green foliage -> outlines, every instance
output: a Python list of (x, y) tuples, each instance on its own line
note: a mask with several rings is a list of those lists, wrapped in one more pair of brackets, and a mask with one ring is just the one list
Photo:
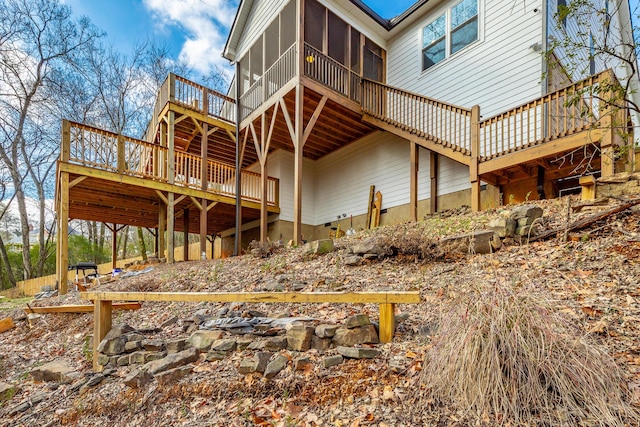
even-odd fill
[(108, 262), (110, 258), (109, 250), (99, 246), (83, 236), (77, 235), (69, 236), (69, 264), (73, 265), (79, 262), (86, 262), (91, 261), (97, 264)]

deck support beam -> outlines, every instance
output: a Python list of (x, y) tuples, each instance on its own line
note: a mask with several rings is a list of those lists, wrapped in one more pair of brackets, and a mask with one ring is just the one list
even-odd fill
[(293, 240), (295, 245), (300, 245), (303, 239), (302, 232), (302, 170), (304, 142), (303, 109), (304, 105), (304, 87), (300, 84), (296, 85), (295, 121), (294, 156), (294, 209)]
[(410, 140), (410, 220), (416, 222), (418, 219), (418, 173), (419, 151), (419, 146), (414, 142)]
[(175, 224), (175, 205), (174, 200), (175, 196), (173, 192), (169, 192), (167, 196), (168, 201), (166, 209), (167, 225), (167, 263), (174, 263), (174, 247), (175, 242), (174, 238)]
[(438, 186), (439, 156), (436, 152), (430, 151), (430, 213), (433, 214), (438, 211)]
[[(208, 188), (208, 182), (209, 178), (208, 173), (208, 125), (205, 121), (202, 125), (201, 146), (202, 170), (201, 174), (202, 188), (205, 192)], [(207, 200), (203, 198), (200, 200), (201, 206), (199, 223), (200, 227), (200, 258), (202, 258), (202, 253), (206, 254), (207, 230)], [(207, 107), (203, 110), (208, 112), (208, 100), (203, 100), (203, 107)]]
[(165, 256), (166, 244), (165, 237), (167, 217), (166, 205), (163, 203), (159, 205), (158, 214), (158, 229), (156, 238), (157, 240), (157, 258), (164, 258)]
[(68, 230), (69, 208), (69, 174), (65, 172), (60, 172), (59, 190), (60, 194), (57, 227), (57, 277), (58, 291), (60, 295), (66, 294), (68, 290)]
[(470, 171), (471, 195), (471, 207), (473, 212), (477, 212), (480, 210), (481, 202), (481, 197), (480, 192), (481, 182), (479, 176), (480, 132), (480, 107), (477, 105), (472, 107), (471, 114), (471, 157), (469, 169)]
[(183, 258), (184, 262), (189, 260), (189, 216), (190, 212), (188, 207), (183, 210)]

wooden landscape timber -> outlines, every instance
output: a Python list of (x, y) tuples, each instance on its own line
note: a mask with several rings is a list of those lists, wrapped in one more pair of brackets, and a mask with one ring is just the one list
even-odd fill
[(4, 332), (14, 327), (15, 325), (12, 319), (13, 318), (7, 317), (9, 318), (1, 319), (0, 322), (0, 333)]
[(80, 293), (81, 299), (94, 301), (94, 305), (93, 366), (95, 371), (99, 371), (97, 347), (112, 327), (112, 311), (115, 305), (112, 301), (129, 301), (192, 302), (235, 302), (258, 303), (342, 303), (379, 304), (380, 308), (379, 331), (380, 342), (384, 343), (392, 340), (395, 329), (395, 304), (415, 304), (421, 301), (419, 291), (390, 291), (388, 292), (240, 292), (236, 293), (180, 292), (84, 292)]
[[(94, 305), (67, 305), (53, 306), (31, 307), (24, 308), (25, 313), (37, 313), (41, 314), (52, 313), (90, 313), (94, 311)], [(114, 303), (111, 307), (115, 310), (137, 310), (141, 308), (141, 303), (137, 302), (131, 302), (127, 303)]]

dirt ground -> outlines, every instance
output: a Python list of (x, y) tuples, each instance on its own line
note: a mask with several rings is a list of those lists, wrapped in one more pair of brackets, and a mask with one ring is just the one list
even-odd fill
[[(0, 334), (0, 381), (14, 387), (0, 404), (0, 425), (24, 426), (91, 425), (146, 426), (243, 426), (260, 425), (291, 426), (428, 426), (497, 425), (497, 418), (473, 419), (463, 412), (429, 398), (427, 388), (419, 380), (426, 352), (430, 349), (449, 310), (479, 289), (495, 286), (527, 287), (549, 299), (567, 321), (578, 325), (593, 345), (605, 349), (619, 365), (631, 402), (637, 409), (640, 402), (640, 214), (631, 208), (578, 230), (542, 241), (513, 243), (486, 255), (438, 253), (437, 243), (441, 237), (483, 229), (501, 211), (495, 210), (474, 214), (464, 210), (429, 216), (423, 221), (361, 232), (335, 241), (336, 251), (322, 256), (304, 255), (301, 248), (279, 249), (265, 258), (249, 255), (221, 260), (158, 264), (148, 273), (107, 283), (93, 289), (141, 291), (256, 291), (272, 280), (279, 279), (286, 289), (303, 286), (303, 291), (419, 290), (423, 303), (397, 306), (397, 313), (407, 318), (398, 327), (393, 342), (377, 346), (383, 354), (374, 360), (350, 360), (332, 368), (323, 368), (321, 360), (336, 350), (307, 352), (313, 368), (301, 372), (287, 368), (270, 381), (258, 375), (240, 375), (235, 368), (248, 351), (238, 352), (221, 361), (197, 361), (192, 374), (166, 387), (153, 382), (142, 389), (132, 389), (122, 383), (130, 368), (122, 366), (95, 386), (73, 389), (72, 384), (34, 383), (29, 374), (32, 368), (60, 358), (73, 366), (80, 377), (92, 377), (91, 346), (92, 314), (49, 314), (27, 321), (20, 306), (0, 302), (0, 317), (13, 316), (17, 327)], [(149, 335), (163, 339), (186, 336), (180, 320), (163, 328), (159, 326), (173, 318), (190, 319), (198, 309), (214, 313), (226, 304), (164, 303), (146, 302), (140, 310), (114, 313), (114, 323), (126, 323), (137, 329), (161, 329)], [(333, 304), (252, 304), (249, 308), (276, 315), (310, 316), (325, 322), (339, 322), (351, 315), (362, 312), (377, 320), (377, 305)], [(343, 261), (351, 245), (369, 239), (395, 246), (397, 255), (348, 267)], [(562, 227), (567, 221), (567, 198), (534, 203), (544, 209), (544, 217), (535, 225), (538, 232)], [(31, 305), (83, 304), (76, 291), (64, 296), (35, 301)], [(612, 200), (608, 206), (589, 208), (570, 214), (570, 222), (602, 212), (621, 202)], [(406, 368), (396, 373), (389, 366), (393, 359), (402, 359)], [(599, 425), (593, 420), (568, 425)]]

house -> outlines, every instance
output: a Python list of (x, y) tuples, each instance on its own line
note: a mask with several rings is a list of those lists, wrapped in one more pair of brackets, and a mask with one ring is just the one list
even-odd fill
[[(365, 228), (370, 184), (384, 195), (382, 224), (416, 219), (429, 212), (467, 204), (475, 209), (515, 201), (557, 196), (564, 178), (585, 173), (613, 174), (616, 132), (593, 131), (591, 124), (598, 119), (598, 102), (591, 90), (614, 78), (604, 70), (611, 68), (623, 82), (632, 73), (624, 64), (589, 61), (590, 51), (558, 45), (549, 59), (544, 53), (550, 48), (550, 40), (561, 40), (565, 32), (578, 42), (587, 36), (577, 19), (570, 18), (556, 24), (555, 14), (565, 6), (563, 0), (516, 2), (509, 0), (420, 0), (393, 20), (382, 19), (361, 0), (241, 0), (223, 55), (235, 64), (239, 107), (239, 134), (261, 154), (253, 169), (280, 179), (280, 215), (269, 217), (263, 213), (259, 228), (248, 229), (242, 243), (255, 238), (312, 239), (326, 237), (331, 226), (349, 227), (345, 219), (353, 215), (355, 228)], [(596, 7), (611, 13), (606, 36), (604, 28), (590, 27), (591, 50), (596, 38), (625, 41), (632, 35), (627, 1), (604, 1)]]
[[(156, 234), (156, 252), (173, 263), (174, 232), (199, 233), (202, 252), (211, 241), (218, 255), (232, 254), (256, 238), (299, 242), (326, 237), (333, 228), (349, 229), (352, 216), (354, 229), (367, 228), (371, 185), (382, 194), (381, 225), (417, 219), (431, 212), (468, 204), (475, 210), (512, 201), (556, 196), (571, 176), (598, 173), (606, 176), (635, 165), (635, 146), (622, 130), (639, 121), (623, 108), (604, 108), (599, 99), (611, 99), (618, 84), (637, 88), (637, 80), (623, 62), (590, 61), (590, 47), (603, 40), (629, 40), (631, 33), (628, 3), (602, 0), (608, 23), (587, 33), (570, 18), (556, 25), (551, 17), (564, 6), (554, 1), (515, 2), (511, 0), (421, 0), (391, 21), (380, 17), (361, 0), (241, 0), (223, 55), (235, 64), (235, 82), (227, 96), (171, 73), (159, 91), (153, 116), (143, 141), (64, 120), (56, 188), (56, 210), (58, 214), (58, 276), (64, 294), (68, 219), (104, 221), (115, 235), (124, 225), (146, 227)], [(566, 31), (578, 42), (586, 38), (583, 48), (571, 50), (559, 43), (549, 61), (543, 53)], [(630, 148), (621, 159), (619, 147)]]

